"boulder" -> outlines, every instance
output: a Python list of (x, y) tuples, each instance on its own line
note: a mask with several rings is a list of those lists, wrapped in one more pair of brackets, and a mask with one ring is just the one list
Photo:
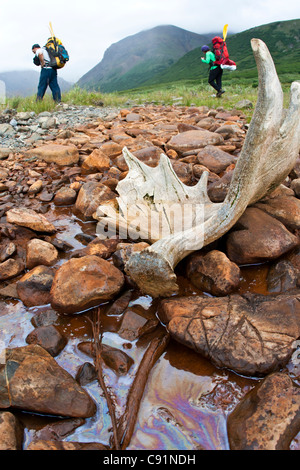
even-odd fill
[(123, 286), (124, 282), (124, 275), (117, 268), (107, 261), (97, 256), (91, 255), (78, 258), (73, 258), (63, 264), (57, 271), (54, 278), (51, 290), (51, 304), (54, 309), (60, 312), (69, 313), (76, 313), (98, 305), (102, 302), (113, 299), (119, 292)]
[(9, 450), (22, 450), (23, 434), (23, 429), (21, 424), (17, 418), (13, 414), (9, 412), (0, 412), (0, 451)]
[(29, 270), (39, 265), (50, 266), (54, 265), (58, 260), (58, 252), (56, 248), (52, 244), (40, 239), (33, 239), (28, 242), (27, 246), (26, 259), (26, 265)]
[(66, 339), (58, 330), (54, 325), (50, 325), (46, 326), (36, 327), (32, 332), (27, 335), (26, 339), (26, 343), (31, 344), (37, 344), (44, 348), (50, 354), (54, 357), (58, 355), (63, 349), (67, 343)]
[(212, 250), (206, 254), (202, 254), (198, 252), (192, 254), (187, 261), (187, 276), (196, 288), (204, 292), (211, 293), (212, 295), (219, 296), (227, 295), (233, 292), (238, 287), (240, 280), (240, 270), (238, 266), (229, 260), (225, 254), (217, 250)]
[(63, 187), (57, 191), (54, 197), (54, 201), (53, 201), (56, 206), (60, 206), (71, 205), (75, 203), (77, 196), (77, 192), (73, 189), (69, 187)]
[(78, 194), (76, 202), (74, 208), (74, 213), (80, 217), (84, 220), (93, 220), (93, 215), (96, 211), (99, 205), (103, 204), (107, 201), (115, 199), (117, 196), (117, 194), (109, 189), (107, 186), (98, 182), (92, 181), (83, 184)]
[(52, 233), (57, 231), (53, 224), (48, 221), (46, 217), (38, 213), (32, 209), (24, 208), (14, 208), (9, 210), (6, 214), (7, 222), (9, 223), (28, 228), (34, 231), (41, 232)]
[(198, 296), (174, 299), (166, 299), (162, 301), (159, 316), (162, 322), (167, 324), (168, 331), (174, 339), (203, 355), (213, 362), (218, 367), (225, 367), (243, 375), (254, 376), (262, 376), (279, 369), (287, 363), (296, 347), (295, 343), (300, 333), (300, 310), (298, 297), (294, 295), (268, 296), (249, 294), (242, 296), (233, 294), (226, 297), (214, 298)]
[(17, 283), (17, 292), (20, 299), (21, 299), (25, 306), (29, 307), (43, 305), (50, 303), (50, 291), (52, 284), (54, 276), (53, 270), (49, 267), (43, 266), (37, 266), (31, 270), (24, 275)]
[(7, 280), (11, 279), (17, 276), (23, 271), (25, 267), (23, 262), (21, 259), (17, 258), (17, 259), (10, 258), (0, 264), (0, 281)]
[(11, 408), (15, 408), (36, 413), (48, 414), (52, 415), (82, 418), (87, 418), (93, 416), (96, 411), (96, 406), (94, 402), (84, 389), (80, 387), (73, 377), (61, 367), (57, 364), (55, 360), (48, 352), (38, 345), (28, 345), (28, 346), (11, 349), (6, 349), (6, 360), (4, 365), (0, 371), (0, 382), (2, 386), (0, 389), (0, 406), (2, 409)]
[(224, 141), (222, 136), (213, 132), (200, 130), (192, 130), (180, 133), (172, 137), (166, 145), (167, 149), (172, 149), (181, 154), (188, 151), (200, 149), (209, 145), (215, 145), (222, 144)]
[(287, 227), (291, 229), (300, 229), (300, 201), (297, 197), (281, 195), (280, 196), (263, 200), (256, 203), (254, 207), (259, 208), (280, 221)]
[(287, 229), (280, 221), (272, 217), (260, 209), (253, 207), (249, 207), (238, 221), (233, 228), (231, 233), (227, 237), (227, 254), (230, 260), (239, 265), (244, 264), (248, 264), (267, 261), (277, 258), (291, 250), (298, 245), (298, 238), (290, 232)]
[(211, 171), (217, 174), (222, 172), (230, 165), (236, 162), (236, 158), (220, 149), (211, 145), (209, 145), (202, 150), (198, 153), (197, 158), (199, 163), (205, 166)]
[(101, 149), (95, 149), (84, 161), (81, 167), (85, 174), (86, 173), (90, 173), (103, 172), (109, 170), (110, 166), (110, 158), (101, 151)]
[(60, 166), (65, 166), (72, 165), (78, 163), (79, 159), (79, 153), (77, 147), (74, 145), (47, 144), (36, 148), (30, 149), (27, 153), (31, 156), (35, 156), (39, 159), (48, 163), (55, 163)]
[(294, 386), (290, 377), (284, 373), (279, 372), (271, 374), (267, 377), (256, 387), (245, 396), (228, 417), (228, 429), (229, 441), (231, 450), (289, 450), (289, 445), (300, 429), (300, 391), (299, 387)]

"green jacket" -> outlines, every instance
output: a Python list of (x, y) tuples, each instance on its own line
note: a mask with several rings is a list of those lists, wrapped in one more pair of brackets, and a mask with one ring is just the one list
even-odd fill
[[(209, 51), (206, 54), (205, 58), (201, 58), (202, 62), (209, 64), (212, 62), (214, 62), (216, 60), (215, 55), (213, 52)], [(214, 69), (218, 67), (215, 65), (211, 65), (210, 69)]]

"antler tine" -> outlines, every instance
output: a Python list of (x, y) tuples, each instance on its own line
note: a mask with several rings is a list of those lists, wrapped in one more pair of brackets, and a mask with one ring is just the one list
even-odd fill
[[(266, 45), (260, 39), (252, 39), (251, 44), (258, 68), (259, 88), (257, 104), (245, 141), (241, 154), (237, 163), (229, 190), (224, 202), (218, 205), (211, 204), (208, 210), (208, 217), (204, 214), (202, 223), (181, 233), (177, 233), (161, 239), (142, 252), (132, 254), (125, 268), (127, 273), (137, 284), (142, 291), (155, 297), (172, 295), (178, 291), (174, 269), (178, 262), (190, 253), (201, 248), (219, 238), (230, 229), (240, 217), (248, 205), (258, 200), (281, 183), (293, 167), (299, 152), (300, 141), (299, 133), (300, 83), (293, 83), (291, 89), (291, 103), (286, 118), (283, 108), (283, 94), (273, 61)], [(202, 210), (207, 213), (207, 207)]]

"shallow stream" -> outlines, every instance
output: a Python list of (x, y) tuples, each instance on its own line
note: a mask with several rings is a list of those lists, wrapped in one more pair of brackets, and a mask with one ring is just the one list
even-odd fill
[[(167, 450), (228, 450), (227, 417), (244, 395), (258, 383), (258, 379), (242, 377), (230, 371), (218, 369), (198, 354), (171, 339), (167, 349), (157, 362), (150, 373), (138, 414), (135, 429), (128, 449)], [(107, 384), (116, 404), (117, 414), (121, 416), (126, 404), (126, 398), (140, 362), (150, 340), (156, 332), (150, 333), (134, 341), (126, 341), (118, 335), (121, 317), (105, 314), (110, 304), (101, 305), (103, 333), (103, 343), (122, 349), (135, 361), (126, 376), (118, 376), (109, 367), (104, 369)], [(78, 343), (92, 339), (92, 331), (90, 321), (93, 311), (87, 311), (76, 315), (61, 315), (55, 324), (68, 340), (67, 345), (55, 360), (75, 378), (79, 367), (85, 362), (93, 363), (93, 359), (78, 350)], [(50, 305), (27, 308), (19, 300), (0, 300), (0, 355), (5, 347), (13, 348), (26, 345), (25, 338), (33, 329), (32, 318), (40, 312), (49, 309)], [(88, 442), (100, 442), (108, 445), (111, 434), (111, 424), (106, 402), (97, 379), (84, 387), (97, 403), (97, 413), (63, 440), (69, 441)], [(71, 208), (57, 208), (53, 206), (47, 217), (59, 229), (56, 237), (71, 244), (75, 250), (84, 247), (82, 234), (95, 236), (96, 223), (90, 222), (85, 223), (73, 216)], [(268, 265), (242, 267), (242, 277), (238, 293), (253, 292), (267, 295), (266, 278), (268, 270)], [(57, 421), (59, 417), (44, 416), (17, 410), (17, 415), (25, 427), (24, 449), (28, 446), (33, 438), (35, 432), (47, 424)], [(134, 291), (130, 305), (157, 316), (158, 301)], [(179, 274), (180, 296), (199, 294), (191, 284)], [(300, 449), (300, 435), (291, 444), (291, 449)], [(71, 255), (69, 251), (61, 257), (60, 264)]]

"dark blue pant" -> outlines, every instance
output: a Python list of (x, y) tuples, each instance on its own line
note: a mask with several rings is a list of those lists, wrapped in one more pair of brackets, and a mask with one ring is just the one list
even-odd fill
[(41, 71), (38, 87), (37, 96), (37, 100), (42, 100), (45, 94), (47, 87), (49, 86), (52, 92), (52, 96), (54, 101), (59, 102), (61, 101), (61, 93), (60, 88), (58, 84), (57, 77), (57, 70), (56, 70), (52, 68), (42, 68)]
[(210, 70), (209, 77), (208, 81), (211, 86), (218, 92), (222, 89), (222, 78), (223, 70), (219, 65), (214, 69)]

